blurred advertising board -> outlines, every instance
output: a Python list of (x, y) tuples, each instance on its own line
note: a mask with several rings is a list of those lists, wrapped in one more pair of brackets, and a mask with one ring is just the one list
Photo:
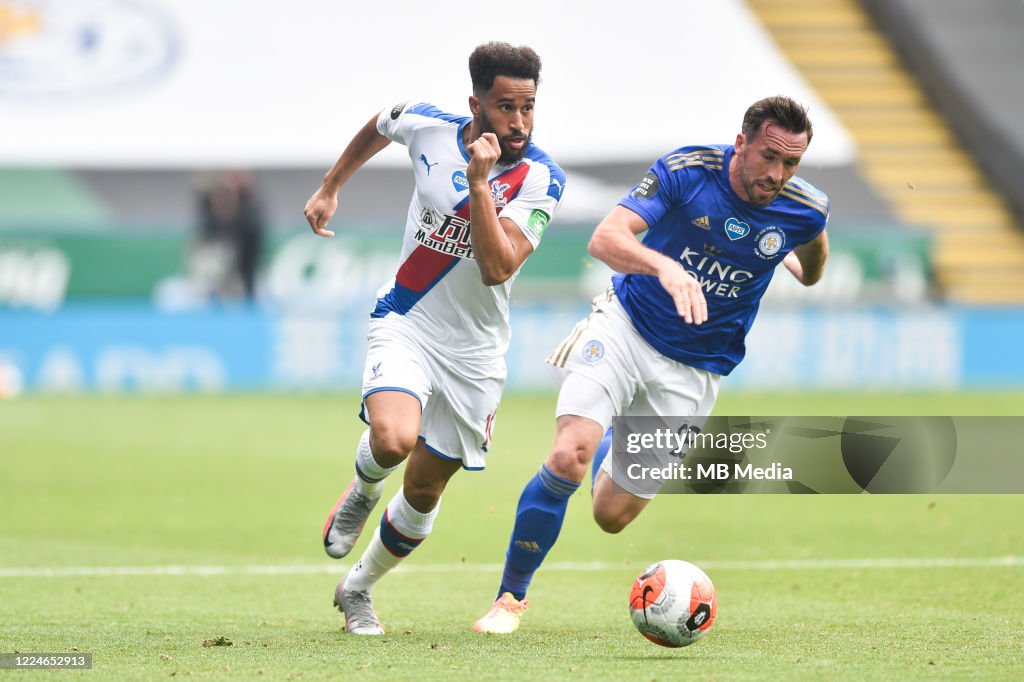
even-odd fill
[[(0, 396), (27, 392), (60, 393), (99, 392), (213, 392), (227, 390), (349, 390), (360, 386), (368, 311), (362, 307), (338, 312), (276, 311), (242, 305), (175, 313), (163, 312), (146, 303), (129, 304), (76, 304), (48, 314), (25, 311), (0, 311)], [(1017, 351), (1016, 340), (1024, 337), (1024, 310), (1002, 309), (937, 308), (864, 308), (839, 311), (816, 308), (762, 311), (749, 339), (747, 359), (727, 381), (732, 388), (842, 390), (919, 390), (1021, 386), (1024, 382), (1024, 357)], [(512, 309), (513, 341), (507, 356), (510, 389), (555, 390), (544, 359), (589, 309), (584, 303), (517, 302)]]
[[(212, 299), (204, 274), (205, 269), (188, 234), (171, 231), (122, 230), (81, 233), (0, 232), (0, 308), (53, 311), (68, 303), (84, 301), (152, 301), (160, 309), (201, 309)], [(396, 270), (401, 238), (394, 230), (347, 230), (331, 240), (318, 239), (307, 232), (273, 234), (264, 257), (259, 286), (259, 301), (274, 308), (335, 310), (374, 301), (377, 289), (390, 280)], [(825, 279), (815, 287), (805, 288), (787, 276), (776, 277), (766, 299), (770, 303), (920, 302), (928, 300), (931, 286), (930, 240), (925, 233), (910, 230), (846, 229), (832, 236), (832, 251)], [(513, 291), (516, 299), (546, 299), (587, 300), (604, 288), (611, 271), (587, 255), (589, 228), (567, 225), (547, 233), (542, 246), (527, 261)]]

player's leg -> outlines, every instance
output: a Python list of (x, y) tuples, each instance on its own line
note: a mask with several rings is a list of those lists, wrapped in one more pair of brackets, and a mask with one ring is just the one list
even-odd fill
[(497, 598), (489, 612), (474, 624), (474, 631), (501, 634), (514, 632), (527, 605), (526, 593), (533, 576), (556, 541), (561, 530), (569, 499), (578, 488), (604, 430), (600, 424), (587, 418), (573, 415), (564, 415), (557, 418), (555, 442), (550, 455), (523, 489), (517, 504), (515, 519)]
[(536, 474), (527, 483), (520, 495), (497, 599), (488, 613), (474, 624), (475, 631), (505, 634), (515, 631), (526, 605), (526, 594), (533, 577), (559, 536), (570, 497), (578, 488), (610, 421), (615, 408), (605, 389), (592, 379), (574, 373), (566, 377), (559, 394), (555, 441), (551, 452)]
[(403, 462), (416, 445), (420, 430), (421, 412), (431, 393), (431, 384), (424, 370), (424, 362), (420, 350), (405, 337), (403, 330), (379, 320), (372, 323), (364, 373), (362, 410), (360, 416), (370, 425), (360, 438), (355, 459), (355, 475), (327, 517), (322, 535), (325, 552), (334, 559), (348, 555), (358, 539), (365, 523), (382, 494), (385, 479)]
[(605, 433), (595, 452), (594, 456), (591, 463), (591, 496), (593, 497), (595, 485), (603, 462), (607, 455), (611, 450), (613, 438), (613, 428), (609, 427)]
[[(720, 377), (707, 371), (690, 367), (669, 359), (653, 351), (645, 349), (636, 353), (638, 366), (644, 379), (642, 389), (637, 392), (631, 405), (624, 411), (627, 416), (658, 415), (667, 420), (666, 425), (676, 431), (678, 420), (683, 419), (691, 426), (702, 429), (716, 401)], [(636, 483), (625, 479), (620, 468), (615, 466), (615, 454), (609, 451), (601, 464), (594, 484), (593, 511), (595, 520), (606, 533), (618, 533), (631, 523), (640, 514), (657, 492), (635, 487)]]
[(382, 391), (368, 396), (365, 401), (365, 414), (373, 415), (369, 427), (361, 436), (355, 458), (355, 475), (327, 517), (323, 532), (323, 541), (326, 553), (333, 558), (342, 558), (348, 554), (360, 536), (363, 526), (382, 494), (385, 479), (406, 459), (416, 443), (420, 418), (420, 403), (416, 398), (404, 392)]
[(607, 533), (618, 533), (634, 520), (653, 498), (646, 498), (635, 495), (618, 488), (603, 466), (598, 472), (594, 483), (593, 506), (593, 513), (596, 523)]
[(346, 617), (346, 630), (352, 634), (383, 635), (383, 630), (374, 611), (370, 594), (377, 582), (421, 544), (430, 533), (439, 509), (441, 495), (448, 481), (461, 467), (461, 461), (444, 459), (428, 451), (424, 441), (419, 440), (406, 464), (403, 485), (388, 504), (374, 535), (362, 556), (338, 587), (336, 593), (336, 604)]
[(461, 363), (424, 351), (421, 360), (433, 386), (443, 386), (424, 407), (419, 423), (420, 435), (405, 467), (403, 486), (390, 502), (365, 552), (339, 588), (339, 606), (346, 611), (347, 630), (360, 634), (379, 634), (382, 630), (373, 609), (370, 591), (379, 579), (406, 557), (429, 535), (438, 512), (441, 495), (451, 476), (462, 467), (471, 470), (483, 469), (505, 378), (505, 363), (500, 357), (490, 362)]
[[(627, 490), (618, 484), (613, 476), (615, 456), (612, 450), (612, 442), (613, 429), (609, 428), (602, 446), (605, 448), (599, 464), (595, 456), (593, 471), (592, 506), (593, 516), (599, 527), (606, 532), (614, 534), (622, 530), (637, 517), (655, 495), (645, 489), (634, 488), (635, 482), (629, 481), (631, 488)], [(626, 411), (636, 410), (639, 403), (641, 410), (648, 410), (643, 397), (644, 391), (641, 391)]]
[(526, 604), (525, 596), (533, 577), (557, 539), (561, 529), (569, 498), (586, 475), (587, 468), (612, 418), (623, 406), (628, 405), (637, 386), (630, 348), (624, 336), (630, 322), (626, 315), (609, 315), (612, 295), (608, 293), (595, 299), (594, 312), (578, 324), (547, 360), (561, 384), (556, 411), (556, 437), (553, 449), (542, 467), (524, 488), (517, 505), (516, 518), (509, 544), (498, 599), (487, 614), (473, 625), (478, 632), (509, 633), (516, 629)]
[(499, 590), (499, 596), (509, 591), (518, 601), (524, 599), (533, 575), (557, 540), (571, 495), (578, 489), (604, 431), (601, 424), (585, 417), (567, 414), (557, 418), (555, 441), (551, 452), (536, 474), (525, 486), (518, 502), (515, 521), (502, 580)]

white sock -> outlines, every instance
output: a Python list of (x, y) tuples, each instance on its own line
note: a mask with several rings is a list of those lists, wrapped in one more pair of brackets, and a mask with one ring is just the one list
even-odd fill
[(431, 533), (433, 524), (439, 512), (441, 500), (439, 500), (433, 509), (425, 513), (419, 512), (410, 505), (404, 495), (404, 485), (397, 492), (388, 505), (387, 511), (388, 521), (393, 528), (405, 537), (420, 541), (424, 539)]
[(370, 592), (380, 578), (396, 566), (430, 534), (434, 520), (439, 512), (440, 502), (431, 511), (424, 514), (411, 507), (404, 496), (404, 490), (400, 488), (388, 505), (386, 513), (386, 539), (382, 539), (380, 526), (375, 530), (374, 536), (360, 559), (346, 577), (343, 589)]
[(370, 430), (366, 429), (361, 436), (357, 449), (355, 461), (356, 470), (355, 485), (355, 490), (365, 495), (375, 497), (380, 495), (384, 487), (384, 479), (397, 469), (398, 465), (388, 468), (382, 467), (375, 459), (370, 448), (369, 440)]
[(389, 551), (384, 546), (380, 538), (380, 531), (379, 527), (374, 530), (373, 537), (359, 560), (349, 572), (344, 582), (343, 589), (369, 592), (379, 579), (400, 563), (403, 557), (396, 556)]

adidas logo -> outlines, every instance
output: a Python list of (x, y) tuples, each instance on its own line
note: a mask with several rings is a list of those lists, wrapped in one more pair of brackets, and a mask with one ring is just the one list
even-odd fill
[(695, 219), (690, 222), (697, 227), (707, 230), (711, 229), (710, 228), (710, 221), (709, 216), (706, 215)]

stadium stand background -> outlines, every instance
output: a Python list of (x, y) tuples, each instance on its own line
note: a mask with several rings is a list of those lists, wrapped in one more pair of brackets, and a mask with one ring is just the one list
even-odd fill
[[(95, 114), (107, 106), (113, 120), (160, 96), (156, 84), (141, 82), (137, 90), (50, 94), (19, 81), (16, 58), (0, 63), (0, 92), (25, 134), (11, 139), (0, 160), (0, 392), (349, 388), (358, 383), (366, 309), (376, 287), (393, 273), (412, 180), (405, 160), (397, 153), (365, 168), (342, 192), (344, 230), (330, 243), (311, 237), (300, 208), (359, 123), (398, 96), (439, 93), (458, 111), (467, 91), (463, 62), (472, 44), (493, 38), (535, 44), (547, 62), (537, 137), (568, 169), (571, 184), (561, 215), (516, 285), (515, 342), (509, 356), (512, 387), (550, 389), (540, 358), (580, 313), (609, 273), (586, 256), (584, 245), (595, 222), (633, 185), (656, 155), (688, 142), (732, 141), (744, 106), (758, 96), (783, 91), (810, 102), (819, 131), (800, 175), (831, 195), (834, 253), (825, 281), (810, 290), (776, 277), (750, 345), (753, 351), (731, 384), (754, 387), (914, 389), (1020, 385), (1024, 363), (998, 364), (1024, 326), (1019, 218), (1020, 186), (995, 179), (1021, 177), (1020, 94), (1011, 82), (1024, 9), (992, 1), (971, 4), (825, 0), (654, 3), (649, 9), (679, 16), (615, 57), (567, 52), (557, 25), (432, 45), (423, 62), (459, 66), (410, 93), (408, 80), (365, 77), (356, 87), (333, 86), (324, 108), (297, 101), (294, 92), (264, 93), (238, 102), (236, 147), (231, 148), (230, 119), (217, 120), (217, 78), (190, 91), (213, 101), (188, 113), (168, 103), (123, 140)], [(188, 253), (195, 228), (196, 186), (217, 167), (251, 167), (261, 191), (271, 236), (256, 307), (189, 295)], [(673, 68), (671, 49), (645, 55), (644, 44), (664, 46), (677, 25), (728, 25), (745, 50), (720, 66), (688, 67), (666, 88), (656, 70)], [(73, 11), (29, 2), (0, 2), (0, 54), (19, 56), (18, 41), (44, 40), (48, 20), (85, 45), (110, 25), (85, 27)], [(179, 58), (179, 70), (140, 75), (172, 85), (205, 55), (191, 4), (176, 8), (151, 0), (151, 10), (180, 33), (159, 58)], [(265, 77), (274, 84), (303, 69), (298, 60), (259, 54), (247, 87)], [(174, 120), (205, 113), (215, 134), (162, 140)], [(411, 29), (388, 36), (383, 74), (407, 59), (398, 48), (424, 32), (410, 21)], [(610, 17), (630, 22), (616, 3), (589, 3), (589, 31)], [(207, 4), (208, 21), (229, 20), (224, 2)], [(339, 27), (324, 22), (310, 44), (326, 42)], [(357, 49), (378, 49), (373, 36), (363, 36)], [(300, 0), (294, 12), (320, 7), (315, 0)], [(608, 71), (606, 79), (589, 72), (595, 63)], [(253, 88), (227, 87), (237, 97)], [(95, 127), (73, 135), (75, 124)], [(347, 66), (341, 55), (332, 75)]]
[(1024, 299), (1024, 237), (1019, 230), (1024, 193), (1016, 179), (1024, 166), (1024, 134), (1016, 124), (1024, 110), (1024, 99), (1012, 67), (1024, 58), (1024, 49), (1016, 38), (1024, 27), (1024, 4), (993, 1), (974, 3), (864, 0), (863, 5), (855, 0), (789, 0), (781, 3), (758, 0), (750, 3), (788, 57), (808, 78), (825, 101), (829, 103), (857, 141), (864, 175), (884, 196), (900, 219), (924, 225), (934, 230), (936, 277), (946, 299), (972, 303), (1021, 303)]

